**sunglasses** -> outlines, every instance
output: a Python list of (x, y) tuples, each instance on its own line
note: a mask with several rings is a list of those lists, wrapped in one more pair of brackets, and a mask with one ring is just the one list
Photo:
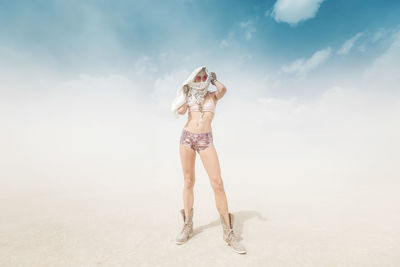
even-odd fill
[(202, 81), (206, 81), (208, 76), (207, 74), (202, 77), (200, 76), (196, 76), (196, 80), (195, 78), (196, 82), (200, 82), (202, 79)]

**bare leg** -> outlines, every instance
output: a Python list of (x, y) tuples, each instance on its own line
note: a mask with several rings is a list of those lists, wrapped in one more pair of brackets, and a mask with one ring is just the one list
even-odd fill
[(195, 180), (195, 162), (196, 154), (195, 150), (194, 150), (189, 147), (180, 144), (180, 154), (183, 174), (184, 178), (183, 199), (185, 214), (187, 217), (191, 209), (192, 209), (194, 200), (194, 195), (193, 191)]
[(227, 200), (221, 175), (220, 167), (218, 157), (214, 145), (212, 145), (204, 150), (200, 150), (199, 153), (202, 161), (210, 180), (210, 182), (214, 192), (216, 204), (217, 209), (219, 213), (224, 219), (227, 225), (229, 225), (229, 221), (228, 208)]

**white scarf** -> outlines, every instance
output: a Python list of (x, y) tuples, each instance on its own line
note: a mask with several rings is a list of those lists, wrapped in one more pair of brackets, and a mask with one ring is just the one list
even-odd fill
[[(202, 103), (207, 92), (208, 92), (208, 88), (211, 82), (211, 76), (206, 66), (200, 66), (194, 70), (191, 74), (182, 84), (177, 91), (176, 97), (173, 101), (171, 105), (171, 111), (178, 119), (179, 115), (177, 111), (186, 101), (190, 105), (197, 103), (198, 104)], [(203, 82), (195, 82), (194, 80), (198, 73), (204, 69), (207, 75), (207, 80)], [(184, 88), (187, 84), (189, 86), (189, 90), (186, 98), (184, 92)]]

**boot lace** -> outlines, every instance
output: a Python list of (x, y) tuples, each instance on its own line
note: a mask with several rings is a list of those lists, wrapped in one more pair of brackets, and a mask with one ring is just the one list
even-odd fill
[(185, 222), (182, 228), (181, 233), (186, 232), (188, 234), (190, 229), (191, 223), (192, 222)]
[(233, 241), (237, 241), (237, 237), (234, 231), (232, 230), (234, 229), (229, 229), (228, 233), (227, 234), (227, 239), (229, 242)]

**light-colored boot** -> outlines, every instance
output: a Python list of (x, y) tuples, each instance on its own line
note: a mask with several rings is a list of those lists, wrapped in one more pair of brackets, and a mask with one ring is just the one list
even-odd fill
[(178, 234), (176, 238), (176, 243), (180, 245), (181, 244), (185, 243), (193, 234), (193, 208), (191, 208), (191, 209), (188, 216), (186, 218), (184, 209), (181, 209), (180, 212), (184, 222), (183, 226), (181, 230)]
[(234, 216), (232, 213), (228, 213), (229, 217), (230, 225), (226, 225), (224, 218), (220, 214), (220, 219), (223, 229), (223, 238), (227, 245), (231, 246), (234, 251), (240, 254), (247, 253), (246, 249), (244, 247), (239, 241), (233, 229), (234, 223)]

